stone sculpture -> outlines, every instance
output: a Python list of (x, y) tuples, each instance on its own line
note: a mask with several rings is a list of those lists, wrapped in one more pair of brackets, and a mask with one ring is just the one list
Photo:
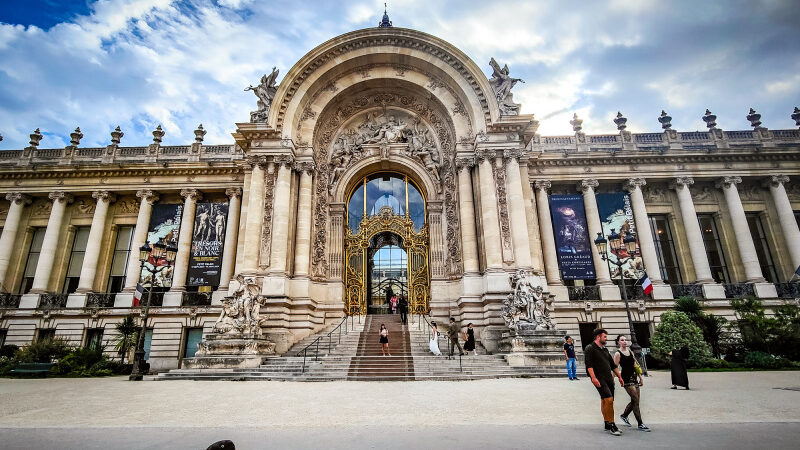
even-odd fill
[(494, 58), (491, 58), (490, 65), (493, 70), (492, 78), (488, 80), (494, 92), (500, 111), (502, 115), (519, 115), (520, 105), (513, 102), (513, 94), (510, 92), (517, 82), (525, 82), (521, 79), (509, 76), (509, 69), (506, 64), (501, 68)]
[(521, 269), (515, 274), (511, 275), (511, 285), (513, 290), (503, 302), (501, 314), (510, 330), (516, 332), (524, 329), (543, 330), (553, 330), (555, 326), (550, 317), (546, 305), (543, 293), (543, 288), (539, 285), (534, 286), (525, 270)]
[(252, 90), (258, 99), (257, 102), (258, 109), (251, 112), (251, 123), (263, 123), (267, 121), (268, 114), (272, 101), (276, 94), (277, 90), (276, 80), (279, 72), (274, 66), (271, 73), (268, 77), (265, 73), (262, 77), (258, 86), (250, 86), (244, 89), (247, 91)]
[(245, 277), (240, 274), (236, 276), (239, 286), (233, 295), (222, 300), (222, 311), (213, 328), (213, 333), (237, 335), (248, 337), (260, 337), (262, 333), (260, 322), (260, 308), (263, 301), (259, 296), (259, 288), (252, 277)]

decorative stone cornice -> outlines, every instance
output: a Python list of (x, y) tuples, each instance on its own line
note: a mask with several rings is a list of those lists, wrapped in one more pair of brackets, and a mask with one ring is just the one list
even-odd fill
[(195, 189), (183, 189), (180, 191), (180, 195), (186, 201), (190, 200), (195, 201), (202, 199), (202, 193)]
[(159, 194), (149, 189), (143, 189), (145, 190), (140, 190), (136, 192), (136, 197), (148, 202), (148, 203), (153, 204), (159, 200)]
[(594, 179), (582, 179), (577, 185), (578, 190), (585, 193), (590, 189), (593, 190), (599, 186), (598, 180)]
[(60, 202), (68, 204), (74, 202), (74, 197), (70, 194), (63, 191), (54, 191), (49, 193), (48, 198), (55, 202)]
[(742, 182), (742, 178), (738, 176), (726, 176), (722, 177), (715, 181), (715, 187), (720, 188), (728, 188)]
[(629, 192), (634, 191), (641, 188), (646, 185), (646, 180), (643, 178), (629, 178), (625, 183), (623, 188)]
[(678, 177), (669, 184), (669, 188), (677, 190), (677, 188), (684, 187), (688, 188), (695, 183), (693, 177)]
[(544, 153), (538, 158), (530, 160), (530, 164), (534, 166), (609, 166), (634, 164), (638, 165), (647, 164), (678, 164), (701, 163), (736, 162), (746, 163), (757, 162), (796, 161), (800, 160), (800, 152), (769, 152), (763, 150), (759, 153), (737, 153), (727, 154), (719, 153), (713, 154), (701, 153), (690, 155), (674, 155), (644, 154), (640, 152), (635, 155), (630, 155), (619, 153), (613, 158), (608, 158), (606, 153), (602, 156), (593, 157), (581, 155), (570, 154), (569, 158), (564, 158), (562, 154), (552, 153)]
[(12, 203), (19, 205), (27, 205), (32, 203), (32, 198), (29, 196), (19, 192), (10, 192), (5, 195), (6, 200), (10, 201)]
[(237, 187), (235, 188), (227, 188), (225, 191), (226, 196), (231, 199), (235, 197), (241, 198), (242, 193), (242, 189)]
[(549, 180), (537, 180), (532, 183), (534, 189), (547, 191), (551, 189), (552, 187), (552, 182)]
[(474, 157), (470, 156), (459, 156), (455, 158), (455, 164), (457, 169), (460, 170), (465, 168), (468, 169), (475, 166), (476, 162)]
[(100, 190), (92, 192), (91, 196), (98, 201), (106, 201), (109, 203), (113, 203), (116, 199), (116, 195), (106, 190)]
[(766, 188), (771, 187), (777, 187), (785, 184), (789, 182), (789, 177), (780, 173), (779, 175), (772, 175), (768, 177), (762, 181), (762, 186)]

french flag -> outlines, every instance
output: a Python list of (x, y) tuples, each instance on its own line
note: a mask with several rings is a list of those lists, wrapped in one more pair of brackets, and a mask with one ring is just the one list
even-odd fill
[(645, 295), (648, 295), (652, 293), (653, 289), (652, 283), (646, 273), (642, 277), (641, 282), (642, 287)]
[(133, 297), (133, 307), (137, 307), (140, 305), (140, 301), (142, 297), (144, 289), (143, 286), (139, 283), (137, 283), (136, 290)]

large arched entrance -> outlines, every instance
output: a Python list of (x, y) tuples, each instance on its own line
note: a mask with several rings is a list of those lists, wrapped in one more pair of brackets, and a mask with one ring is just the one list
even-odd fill
[(407, 296), (410, 313), (428, 313), (430, 305), (429, 237), (425, 211), (425, 201), (420, 191), (408, 177), (399, 173), (382, 172), (371, 174), (360, 179), (351, 192), (347, 206), (348, 225), (345, 229), (345, 303), (348, 315), (387, 312), (386, 292)]

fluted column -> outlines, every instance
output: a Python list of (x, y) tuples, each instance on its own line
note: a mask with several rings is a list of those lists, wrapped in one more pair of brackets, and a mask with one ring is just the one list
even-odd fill
[(62, 191), (57, 191), (49, 193), (49, 197), (52, 201), (52, 207), (44, 237), (40, 254), (34, 277), (31, 293), (43, 293), (47, 292), (50, 278), (55, 259), (55, 254), (60, 244), (59, 239), (63, 225), (63, 220), (67, 205), (72, 202), (73, 196)]
[(741, 177), (734, 176), (732, 177), (722, 177), (715, 183), (716, 187), (722, 189), (724, 194), (731, 220), (741, 260), (745, 270), (745, 277), (748, 282), (765, 282), (747, 220), (736, 185), (742, 182)]
[(608, 285), (612, 284), (608, 264), (601, 258), (597, 249), (593, 242), (598, 233), (603, 234), (602, 226), (600, 220), (596, 197), (594, 188), (598, 187), (599, 183), (596, 179), (584, 179), (578, 184), (578, 188), (583, 192), (584, 207), (586, 216), (593, 261), (598, 285)]
[(714, 283), (696, 212), (689, 188), (694, 182), (693, 178), (689, 177), (679, 177), (669, 186), (676, 191), (678, 197), (682, 220), (689, 246), (690, 254), (695, 269), (696, 283)]
[(456, 164), (458, 172), (459, 192), (459, 208), (461, 224), (462, 247), (464, 268), (465, 273), (479, 273), (477, 242), (475, 224), (475, 215), (471, 171), (471, 169), (475, 164), (474, 158), (470, 157), (456, 159)]
[(7, 193), (5, 197), (10, 203), (9, 210), (0, 237), (0, 292), (10, 292), (11, 286), (6, 284), (6, 276), (15, 244), (17, 240), (17, 236), (23, 210), (26, 205), (31, 203), (31, 197), (18, 192)]
[(203, 195), (196, 189), (184, 189), (179, 193), (184, 199), (178, 243), (178, 249), (175, 260), (172, 281), (170, 291), (184, 291), (185, 289), (192, 243), (194, 227), (194, 222), (197, 202)]
[(96, 199), (96, 204), (89, 234), (77, 291), (79, 293), (87, 293), (93, 290), (102, 241), (105, 230), (106, 219), (110, 203), (115, 200), (114, 194), (104, 190), (92, 192), (92, 197)]
[(655, 245), (653, 236), (651, 231), (645, 203), (641, 187), (646, 185), (646, 180), (643, 178), (629, 178), (625, 184), (625, 189), (629, 192), (634, 218), (635, 226), (638, 231), (636, 235), (647, 275), (653, 284), (662, 284), (663, 282)]
[(290, 203), (292, 166), (293, 158), (288, 155), (282, 155), (275, 160), (278, 165), (278, 170), (274, 193), (273, 214), (272, 243), (270, 261), (270, 273), (285, 273), (287, 264), (287, 253), (289, 234)]
[(220, 274), (220, 283), (219, 290), (226, 290), (233, 276), (235, 260), (237, 237), (239, 226), (239, 221), (242, 191), (242, 188), (228, 188), (225, 192), (229, 199), (229, 203), (225, 234), (222, 262)]
[(504, 158), (506, 158), (506, 178), (508, 186), (508, 198), (510, 222), (515, 261), (517, 268), (531, 269), (532, 263), (526, 213), (520, 172), (519, 159), (522, 153), (518, 150), (504, 151)]
[(551, 180), (536, 180), (534, 184), (539, 222), (539, 226), (541, 231), (543, 257), (545, 268), (545, 274), (548, 285), (559, 285), (563, 284), (560, 278), (556, 244), (553, 226), (550, 211), (548, 191), (551, 187)]
[(312, 197), (313, 171), (314, 166), (313, 162), (303, 162), (297, 164), (297, 169), (300, 173), (300, 177), (297, 219), (297, 227), (295, 247), (294, 275), (298, 277), (307, 277), (309, 272), (311, 230), (312, 205), (311, 202)]
[(129, 254), (124, 291), (129, 292), (135, 290), (140, 279), (141, 271), (141, 264), (139, 258), (139, 248), (146, 243), (152, 209), (152, 205), (159, 200), (158, 194), (150, 190), (138, 190), (136, 196), (141, 199), (136, 224)]
[(249, 274), (257, 273), (261, 246), (261, 236), (263, 217), (264, 201), (265, 191), (266, 161), (262, 159), (251, 159), (252, 171), (248, 193), (248, 199), (244, 241), (245, 243), (243, 250), (244, 255), (242, 263), (242, 271)]
[(789, 182), (789, 177), (782, 175), (769, 176), (765, 181), (765, 185), (769, 187), (777, 212), (786, 247), (792, 263), (792, 269), (795, 270), (800, 266), (800, 230), (794, 215), (792, 206), (785, 189), (785, 184)]
[(497, 191), (494, 179), (492, 167), (495, 159), (495, 152), (492, 150), (487, 150), (478, 153), (479, 163), (479, 173), (481, 208), (484, 247), (486, 255), (486, 263), (487, 269), (501, 270), (503, 266), (502, 263), (502, 246), (500, 232), (497, 199)]

